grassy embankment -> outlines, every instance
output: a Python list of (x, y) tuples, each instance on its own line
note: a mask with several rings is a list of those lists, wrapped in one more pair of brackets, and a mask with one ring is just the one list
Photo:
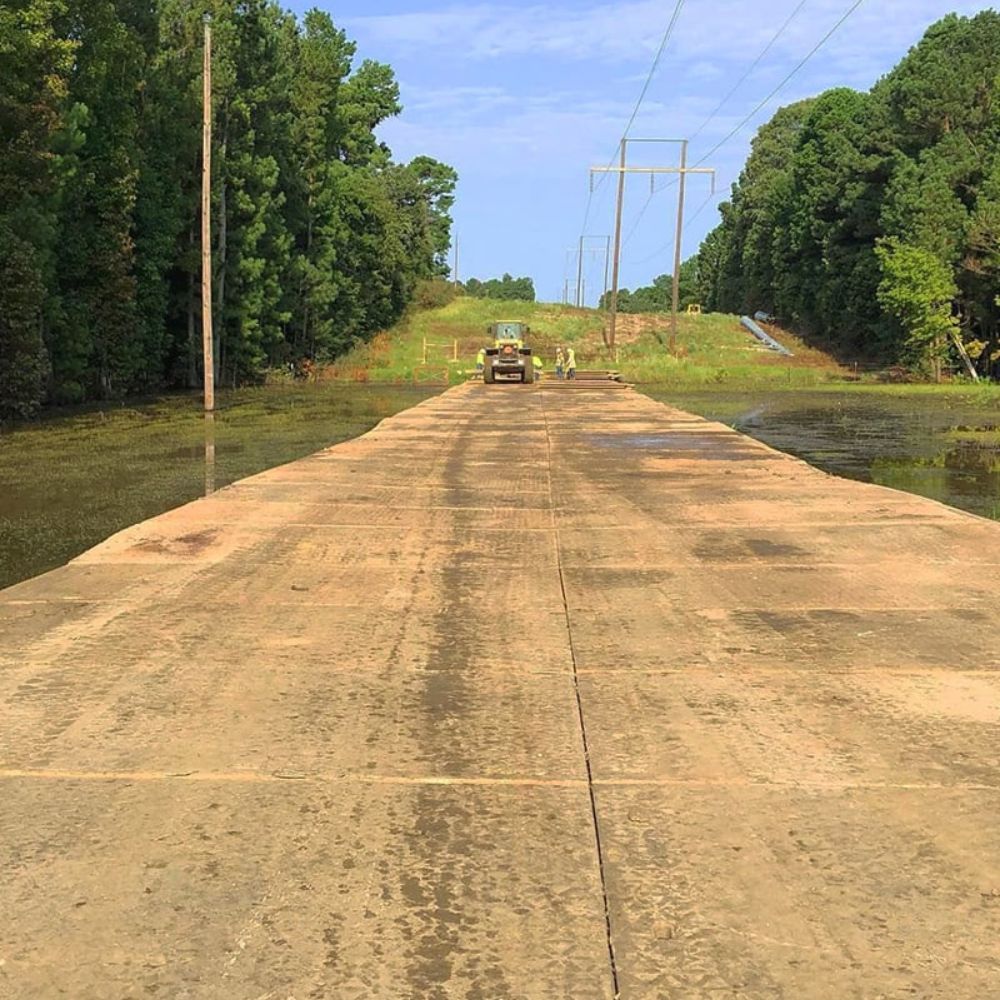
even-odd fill
[(334, 378), (370, 382), (448, 381), (455, 385), (474, 374), (476, 353), (488, 343), (487, 326), (498, 321), (525, 322), (533, 328), (531, 346), (540, 351), (550, 370), (556, 346), (561, 343), (579, 346), (593, 336), (600, 343), (600, 314), (589, 310), (579, 310), (538, 303), (493, 301), (462, 297), (441, 308), (413, 312), (392, 330), (357, 348), (340, 359), (329, 371)]
[(474, 372), (475, 354), (486, 341), (486, 326), (499, 320), (522, 321), (533, 326), (532, 346), (542, 354), (547, 370), (551, 372), (556, 345), (573, 345), (580, 369), (613, 367), (636, 384), (683, 390), (824, 390), (909, 396), (959, 396), (976, 400), (1000, 400), (1000, 386), (976, 386), (964, 380), (941, 385), (889, 383), (874, 373), (859, 373), (783, 330), (770, 331), (795, 354), (790, 359), (764, 348), (742, 328), (737, 318), (727, 315), (681, 316), (676, 357), (667, 352), (669, 316), (620, 315), (615, 360), (610, 361), (601, 336), (606, 317), (599, 311), (539, 303), (501, 302), (462, 297), (443, 307), (411, 314), (398, 327), (343, 357), (329, 373), (337, 379), (374, 382), (462, 382)]

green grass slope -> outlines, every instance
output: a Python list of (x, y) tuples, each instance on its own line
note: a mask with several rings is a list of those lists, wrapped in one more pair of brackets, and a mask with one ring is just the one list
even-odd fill
[(524, 322), (532, 327), (531, 346), (540, 353), (548, 369), (552, 368), (556, 346), (575, 345), (582, 368), (581, 344), (585, 346), (587, 358), (599, 356), (589, 345), (600, 345), (603, 314), (590, 310), (580, 310), (552, 304), (485, 300), (462, 296), (440, 308), (413, 312), (392, 330), (357, 348), (338, 361), (329, 372), (333, 377), (357, 381), (390, 382), (410, 381), (459, 382), (474, 374), (477, 351), (489, 342), (487, 326), (499, 321)]
[(610, 368), (636, 384), (697, 390), (714, 388), (767, 390), (831, 388), (911, 394), (1000, 395), (1000, 387), (976, 387), (962, 381), (940, 386), (887, 384), (877, 373), (858, 373), (784, 330), (771, 328), (771, 332), (794, 353), (790, 359), (764, 348), (741, 326), (738, 317), (719, 314), (680, 317), (676, 353), (669, 352), (670, 317), (663, 315), (619, 315), (615, 355), (611, 356), (602, 341), (607, 315), (600, 311), (545, 303), (507, 302), (461, 296), (443, 307), (412, 312), (397, 327), (349, 353), (325, 373), (327, 377), (360, 382), (458, 384), (474, 374), (476, 352), (488, 342), (487, 327), (497, 321), (523, 321), (532, 327), (531, 346), (542, 356), (547, 373), (552, 371), (557, 345), (574, 346), (579, 368)]

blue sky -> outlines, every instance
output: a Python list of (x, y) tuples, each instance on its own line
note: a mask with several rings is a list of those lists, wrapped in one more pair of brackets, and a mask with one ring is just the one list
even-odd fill
[[(588, 167), (609, 162), (637, 98), (674, 7), (674, 0), (587, 0), (541, 3), (528, 0), (462, 3), (449, 0), (293, 0), (292, 8), (324, 7), (359, 45), (359, 56), (391, 63), (402, 88), (403, 115), (381, 129), (399, 161), (424, 153), (453, 164), (461, 175), (455, 218), (462, 249), (462, 277), (531, 274), (541, 299), (561, 298), (564, 278), (576, 272), (567, 250), (577, 244), (588, 199)], [(688, 136), (700, 128), (801, 0), (688, 0), (631, 135)], [(718, 221), (716, 207), (743, 165), (754, 130), (781, 105), (841, 84), (866, 89), (898, 61), (931, 23), (953, 11), (969, 15), (989, 5), (952, 0), (868, 0), (753, 123), (712, 157), (719, 177), (719, 195), (710, 199), (707, 178), (690, 180), (685, 255), (695, 252), (703, 235)], [(690, 147), (693, 161), (708, 151), (788, 74), (850, 6), (849, 0), (809, 0), (764, 61)], [(648, 202), (649, 181), (638, 177), (628, 181), (622, 285), (631, 288), (671, 269), (676, 189), (663, 191)], [(609, 178), (593, 198), (587, 231), (597, 235), (612, 232), (614, 183)], [(592, 303), (603, 285), (603, 260), (588, 256), (587, 297)], [(667, 147), (636, 147), (634, 163), (648, 165), (676, 155)]]

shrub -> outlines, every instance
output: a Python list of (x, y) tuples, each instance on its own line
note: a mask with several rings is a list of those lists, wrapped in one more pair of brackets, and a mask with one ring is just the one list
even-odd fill
[(419, 281), (416, 286), (412, 300), (412, 308), (419, 310), (429, 310), (443, 307), (451, 303), (458, 296), (454, 284), (442, 278)]

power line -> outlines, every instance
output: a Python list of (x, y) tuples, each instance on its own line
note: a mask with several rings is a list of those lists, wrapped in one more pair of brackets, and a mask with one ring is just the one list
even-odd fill
[[(627, 138), (637, 118), (661, 62), (667, 46), (672, 36), (684, 7), (686, 0), (676, 0), (673, 12), (659, 44), (654, 60), (621, 138), (623, 140)], [(586, 232), (589, 221), (593, 200), (596, 193), (601, 187), (606, 175), (602, 175), (597, 182), (596, 188), (592, 186), (589, 194), (581, 232)], [(607, 167), (613, 166), (617, 153), (617, 149), (608, 162)]]
[(825, 45), (847, 21), (861, 6), (866, 0), (855, 0), (851, 5), (833, 26), (810, 51), (774, 89), (722, 140), (713, 147), (698, 163), (702, 163), (712, 157), (744, 128), (777, 94), (781, 92), (802, 69)]
[(690, 216), (685, 227), (685, 233), (708, 206), (714, 198), (724, 196), (717, 192), (709, 195), (699, 207), (694, 214)]
[(673, 13), (662, 38), (652, 66), (649, 72), (633, 111), (622, 137), (627, 138), (636, 119), (657, 71), (663, 55), (681, 14), (686, 0), (677, 0)]
[(708, 116), (691, 137), (692, 141), (702, 134), (759, 66), (807, 4), (809, 0), (801, 0), (767, 44), (748, 69), (733, 86), (712, 113)]
[[(747, 70), (732, 87), (715, 109), (702, 123), (691, 137), (692, 141), (701, 135), (760, 65), (807, 4), (809, 0), (801, 0), (778, 29)], [(668, 189), (677, 182), (672, 181), (659, 190), (653, 189), (625, 240), (625, 246), (627, 246), (638, 227), (654, 196), (660, 191)]]
[[(623, 242), (623, 250), (628, 245), (635, 234), (645, 214), (657, 191), (651, 187), (651, 191), (646, 200), (636, 217), (630, 229)], [(678, 181), (674, 180), (667, 183), (661, 190), (665, 190), (676, 185)]]
[[(701, 158), (695, 165), (701, 165), (713, 156), (739, 133), (771, 100), (778, 95), (825, 45), (859, 8), (866, 0), (855, 0), (835, 24), (800, 61), (782, 81), (723, 139)], [(808, 0), (802, 0), (769, 43), (750, 69), (710, 116), (699, 128), (695, 135), (700, 134), (715, 117), (739, 87), (745, 81), (787, 29)], [(653, 190), (625, 240), (626, 247), (636, 231), (655, 194), (674, 186), (677, 181), (672, 181), (657, 191)]]
[[(716, 192), (709, 194), (699, 207), (688, 219), (684, 227), (685, 234), (695, 221), (705, 210), (714, 198), (724, 196), (724, 192)], [(660, 247), (647, 257), (635, 262), (633, 266), (640, 266), (649, 262), (667, 252), (674, 243), (670, 242)]]

